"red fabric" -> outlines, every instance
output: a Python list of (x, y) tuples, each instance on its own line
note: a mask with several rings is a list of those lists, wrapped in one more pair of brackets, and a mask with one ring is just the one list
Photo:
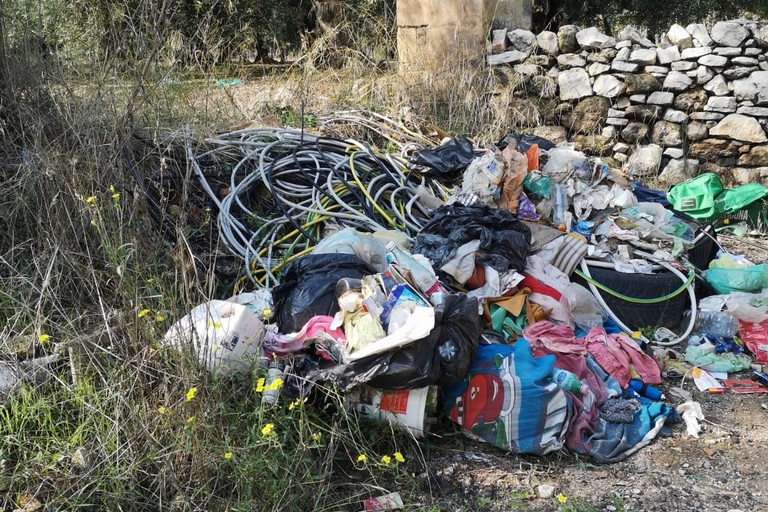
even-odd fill
[(576, 448), (582, 445), (583, 441), (594, 433), (599, 420), (599, 408), (608, 399), (608, 390), (601, 378), (588, 368), (586, 356), (588, 352), (580, 340), (576, 339), (573, 330), (566, 326), (556, 325), (548, 321), (540, 321), (524, 329), (523, 336), (529, 343), (536, 358), (551, 354), (556, 357), (556, 367), (570, 372), (577, 376), (589, 389), (591, 397), (585, 395), (569, 393), (573, 407), (573, 418), (566, 434), (566, 445), (570, 448)]
[(558, 290), (543, 283), (525, 272), (523, 272), (524, 279), (518, 285), (518, 287), (525, 287), (530, 288), (532, 293), (540, 293), (551, 297), (560, 302), (562, 295)]
[(464, 286), (469, 290), (473, 290), (478, 289), (483, 287), (486, 283), (485, 269), (483, 265), (475, 265), (475, 267), (472, 276), (466, 281)]

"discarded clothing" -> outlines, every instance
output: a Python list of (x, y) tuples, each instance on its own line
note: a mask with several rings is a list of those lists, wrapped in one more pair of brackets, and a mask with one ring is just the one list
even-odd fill
[(661, 402), (654, 402), (644, 398), (640, 398), (641, 407), (635, 412), (632, 423), (621, 423), (609, 422), (601, 418), (595, 431), (592, 435), (585, 439), (580, 447), (571, 449), (580, 454), (589, 456), (598, 462), (606, 463), (617, 462), (623, 460), (640, 449), (648, 445), (660, 432), (672, 413), (672, 408)]
[(618, 380), (622, 387), (626, 388), (632, 376), (633, 369), (645, 384), (657, 384), (661, 382), (660, 370), (657, 362), (644, 353), (624, 334), (608, 334), (602, 326), (591, 329), (584, 340), (585, 347), (595, 358), (605, 371)]
[(494, 331), (503, 335), (505, 340), (514, 339), (522, 335), (524, 328), (546, 318), (548, 313), (536, 304), (531, 303), (528, 299), (531, 290), (523, 287), (516, 295), (508, 297), (488, 298), (484, 305), (484, 318), (488, 326)]
[(457, 249), (453, 257), (442, 265), (439, 269), (447, 274), (451, 275), (459, 284), (464, 285), (474, 274), (476, 266), (475, 263), (475, 256), (480, 247), (480, 240), (474, 240), (464, 244)]
[[(583, 438), (592, 434), (597, 427), (599, 416), (599, 408), (609, 397), (621, 394), (621, 390), (617, 382), (606, 374), (594, 360), (580, 341), (576, 339), (573, 331), (569, 327), (555, 325), (544, 320), (525, 329), (524, 335), (531, 345), (535, 358), (553, 354), (556, 358), (556, 367), (573, 373), (588, 389), (587, 393), (570, 395), (573, 408), (572, 420), (566, 436), (566, 447), (577, 448), (581, 446)], [(607, 382), (612, 382), (613, 389), (608, 388)]]
[(569, 234), (558, 237), (544, 246), (544, 248), (537, 254), (565, 274), (570, 276), (579, 265), (582, 259), (586, 256), (588, 249), (587, 243), (582, 239)]
[[(580, 356), (585, 356), (588, 352), (586, 348), (576, 337), (573, 330), (565, 326), (559, 326), (547, 321), (535, 323), (529, 326), (523, 331), (523, 335), (528, 341), (534, 349), (540, 348), (544, 348), (551, 352), (561, 354), (576, 354)], [(572, 372), (579, 376), (579, 373), (575, 372), (569, 368), (563, 368)]]
[(317, 339), (333, 339), (345, 346), (346, 340), (345, 334), (341, 329), (331, 327), (333, 323), (334, 318), (329, 316), (314, 316), (298, 332), (287, 334), (279, 334), (268, 332), (263, 342), (265, 352), (279, 354), (287, 354), (301, 351)]
[(606, 401), (600, 409), (600, 417), (606, 421), (616, 423), (632, 423), (634, 418), (635, 411), (640, 407), (640, 403), (636, 399), (611, 398)]
[(730, 352), (719, 354), (708, 351), (708, 349), (701, 346), (688, 346), (685, 352), (685, 361), (693, 365), (708, 371), (732, 373), (748, 369), (752, 362), (751, 357), (743, 353), (737, 354)]
[[(570, 280), (567, 275), (538, 255), (530, 255), (526, 260), (524, 272), (527, 275), (532, 277), (551, 288), (555, 289), (555, 297), (558, 301), (560, 293), (556, 290), (561, 290), (570, 284)], [(542, 290), (533, 290), (537, 292)]]

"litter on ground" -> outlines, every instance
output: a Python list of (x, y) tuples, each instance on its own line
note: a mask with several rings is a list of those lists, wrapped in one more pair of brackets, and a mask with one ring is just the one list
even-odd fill
[[(331, 384), (344, 394), (350, 411), (398, 424), (418, 438), (430, 435), (436, 414), (444, 414), (468, 436), (514, 453), (544, 455), (561, 449), (602, 464), (623, 460), (681, 422), (690, 436), (698, 437), (704, 419), (699, 403), (690, 399), (692, 386), (706, 393), (756, 393), (768, 386), (762, 365), (768, 364), (768, 268), (741, 255), (726, 252), (717, 235), (738, 225), (747, 230), (761, 228), (768, 189), (753, 184), (726, 190), (715, 175), (702, 175), (665, 191), (654, 190), (564, 143), (514, 133), (484, 148), (459, 135), (440, 141), (429, 129), (365, 112), (347, 112), (325, 120), (315, 132), (270, 128), (241, 130), (187, 143), (187, 159), (207, 197), (221, 244), (243, 267), (229, 299), (200, 305), (173, 326), (164, 339), (170, 347), (193, 346), (202, 365), (214, 372), (246, 371), (261, 366), (278, 385), (270, 401), (308, 398), (319, 384)], [(350, 125), (368, 135), (368, 142), (329, 136)]]

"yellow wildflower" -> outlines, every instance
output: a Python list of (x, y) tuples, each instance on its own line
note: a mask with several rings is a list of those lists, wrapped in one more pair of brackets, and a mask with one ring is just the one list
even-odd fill
[(357, 461), (360, 462), (365, 463), (367, 460), (367, 458), (365, 454), (360, 454), (359, 456), (358, 454)]
[(165, 320), (165, 317), (159, 314), (155, 316), (155, 321), (157, 322), (161, 322)]
[(313, 441), (318, 442), (320, 442), (322, 435), (322, 433), (313, 433), (312, 436)]
[(195, 416), (191, 416), (186, 419), (187, 423), (190, 424), (194, 423), (195, 419)]
[(43, 334), (38, 337), (38, 341), (41, 343), (45, 343), (49, 341), (50, 340), (50, 336), (47, 334)]
[(405, 459), (401, 452), (397, 451), (399, 452), (395, 452), (393, 455), (395, 459), (398, 463), (402, 463), (405, 462)]
[(96, 196), (90, 196), (85, 199), (86, 203), (90, 205), (95, 205), (97, 200)]
[(113, 195), (112, 193), (112, 198), (115, 200), (119, 200), (120, 196), (120, 193), (114, 193)]
[(145, 281), (149, 284), (152, 284), (154, 282), (154, 278), (150, 278)]
[(186, 401), (190, 401), (194, 399), (198, 390), (197, 387), (191, 387), (188, 391), (186, 395)]
[(383, 457), (382, 455), (381, 461), (383, 464), (388, 465), (391, 463), (391, 457), (388, 455), (384, 455)]
[(564, 495), (564, 494), (560, 493), (556, 495), (557, 500), (561, 503), (566, 503), (568, 498)]
[(306, 403), (307, 399), (308, 398), (299, 398), (292, 402), (289, 406), (289, 410), (293, 410), (294, 408), (299, 407), (305, 403)]
[(262, 377), (257, 380), (255, 390), (258, 394), (264, 391), (265, 378), (263, 377)]
[(283, 379), (278, 377), (268, 385), (264, 387), (264, 391), (273, 391), (277, 390), (281, 388), (283, 384)]
[(163, 414), (166, 412), (167, 412), (167, 408), (164, 406), (162, 406), (157, 409), (158, 413), (162, 415)]
[(224, 455), (224, 459), (226, 460), (230, 460), (231, 459), (233, 455), (232, 452), (226, 452)]
[(142, 309), (142, 310), (138, 312), (137, 316), (138, 318), (142, 318), (146, 316), (146, 315), (150, 313), (150, 310), (148, 309)]
[(274, 429), (274, 425), (271, 423), (267, 423), (261, 430), (262, 436), (267, 436), (273, 433)]

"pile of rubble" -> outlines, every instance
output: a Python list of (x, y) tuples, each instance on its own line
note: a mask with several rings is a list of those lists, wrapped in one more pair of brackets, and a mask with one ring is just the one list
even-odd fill
[[(317, 397), (319, 388), (329, 384), (345, 395), (349, 409), (400, 424), (418, 438), (430, 432), (440, 396), (443, 413), (469, 436), (515, 453), (546, 454), (563, 449), (598, 462), (617, 462), (633, 454), (683, 418), (690, 436), (698, 436), (701, 407), (685, 389), (666, 397), (657, 387), (664, 377), (691, 375), (698, 389), (712, 393), (744, 393), (748, 382), (732, 377), (751, 369), (765, 382), (749, 385), (747, 392), (760, 392), (768, 383), (760, 365), (768, 363), (768, 291), (768, 267), (722, 251), (715, 257), (718, 241), (709, 221), (766, 202), (768, 188), (755, 184), (726, 190), (714, 175), (704, 175), (665, 192), (649, 189), (566, 144), (512, 132), (491, 147), (477, 147), (460, 135), (435, 144), (415, 127), (405, 127), (378, 114), (345, 114), (335, 119), (372, 128), (403, 149), (400, 154), (384, 154), (361, 142), (275, 128), (246, 129), (219, 135), (188, 149), (191, 165), (209, 196), (223, 246), (243, 260), (244, 268), (231, 298), (199, 305), (170, 329), (163, 340), (170, 347), (196, 350), (201, 364), (212, 371), (265, 373), (264, 400), (269, 405)], [(228, 193), (223, 199), (213, 192), (228, 183)]]

